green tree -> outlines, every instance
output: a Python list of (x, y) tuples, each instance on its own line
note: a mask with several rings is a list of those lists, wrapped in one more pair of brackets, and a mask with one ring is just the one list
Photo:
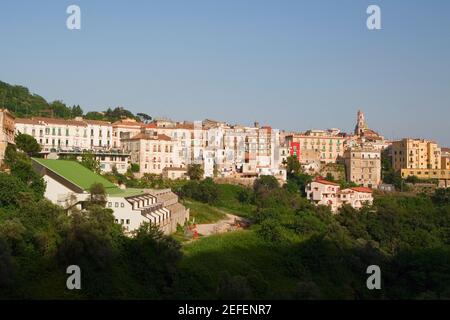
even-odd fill
[(89, 190), (90, 192), (90, 204), (93, 205), (97, 205), (103, 207), (105, 207), (107, 200), (106, 191), (104, 186), (100, 183), (95, 183), (93, 184), (92, 184)]
[(144, 113), (137, 113), (137, 115), (140, 119), (142, 122), (147, 123), (151, 121), (152, 119), (152, 117)]
[(26, 154), (16, 151), (15, 146), (9, 145), (6, 150), (5, 155), (5, 162), (11, 170), (11, 173), (21, 181), (33, 192), (36, 197), (41, 198), (45, 191), (46, 186), (44, 181), (42, 177), (33, 169), (30, 158)]
[(72, 105), (71, 112), (71, 117), (75, 118), (76, 117), (81, 117), (83, 116), (83, 112), (82, 108), (78, 105), (74, 105), (73, 107)]
[(15, 140), (17, 148), (18, 148), (29, 155), (30, 156), (37, 154), (41, 151), (41, 147), (33, 136), (26, 134), (24, 134), (20, 133), (16, 135)]
[(288, 175), (288, 177), (296, 176), (303, 172), (298, 158), (295, 154), (294, 156), (290, 156), (285, 160), (284, 165), (286, 166), (286, 170)]
[(83, 152), (82, 157), (81, 164), (92, 171), (96, 173), (100, 173), (101, 172), (100, 167), (100, 163), (98, 159), (97, 161), (95, 154), (90, 151), (85, 151), (87, 152)]
[(191, 180), (201, 180), (203, 177), (204, 171), (201, 165), (202, 164), (190, 164), (187, 169), (187, 174)]
[(140, 167), (139, 164), (135, 163), (133, 163), (130, 165), (130, 169), (132, 173), (138, 173), (140, 171)]

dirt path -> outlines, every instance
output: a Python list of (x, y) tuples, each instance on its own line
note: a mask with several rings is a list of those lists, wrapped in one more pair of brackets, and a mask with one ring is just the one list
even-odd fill
[(196, 228), (197, 231), (200, 235), (207, 236), (214, 234), (227, 232), (235, 230), (242, 229), (241, 225), (248, 225), (248, 220), (244, 218), (234, 215), (230, 214), (226, 214), (227, 217), (214, 223), (206, 224), (198, 224)]

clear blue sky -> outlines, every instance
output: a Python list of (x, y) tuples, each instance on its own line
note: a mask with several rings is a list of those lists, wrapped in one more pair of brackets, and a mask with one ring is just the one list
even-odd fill
[[(123, 106), (135, 112), (145, 112), (153, 116), (164, 116), (179, 120), (198, 120), (209, 118), (250, 125), (255, 120), (281, 129), (294, 130), (336, 127), (349, 131), (353, 129), (358, 107), (364, 110), (370, 126), (390, 138), (411, 137), (433, 138), (443, 145), (450, 146), (450, 1), (446, 0), (291, 0), (180, 0), (138, 1), (62, 0), (46, 1), (2, 0), (0, 7), (0, 80), (15, 84), (22, 84), (49, 100), (61, 99), (68, 104), (80, 104), (85, 111)], [(373, 32), (366, 29), (366, 9), (369, 4), (378, 4), (382, 10), (382, 30)], [(66, 7), (77, 3), (82, 9), (82, 31), (66, 30)]]

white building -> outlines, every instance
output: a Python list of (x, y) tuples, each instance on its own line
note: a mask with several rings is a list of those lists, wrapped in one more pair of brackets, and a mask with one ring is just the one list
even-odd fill
[(115, 218), (115, 222), (123, 226), (124, 232), (129, 233), (137, 229), (142, 223), (146, 222), (157, 225), (167, 234), (175, 232), (178, 225), (183, 225), (189, 218), (189, 211), (179, 204), (177, 196), (168, 189), (164, 190), (120, 189), (103, 177), (92, 172), (75, 161), (41, 159), (33, 158), (33, 166), (37, 172), (41, 174), (46, 183), (46, 190), (44, 196), (52, 202), (61, 206), (69, 212), (75, 208), (83, 210), (90, 198), (89, 189), (93, 183), (102, 183), (107, 193), (106, 202), (106, 207), (112, 210)]
[(33, 136), (41, 146), (43, 152), (53, 152), (75, 150), (110, 150), (112, 143), (112, 126), (109, 122), (85, 120), (78, 118), (72, 120), (38, 117), (27, 119), (17, 118), (15, 122), (15, 129), (16, 133), (23, 133)]
[(372, 205), (373, 203), (372, 189), (364, 187), (359, 187), (349, 188), (341, 190), (340, 185), (320, 178), (317, 178), (307, 185), (305, 189), (308, 199), (317, 205), (322, 205), (330, 207), (331, 211), (335, 214), (339, 208), (346, 204), (348, 204), (354, 208), (359, 209), (366, 205)]

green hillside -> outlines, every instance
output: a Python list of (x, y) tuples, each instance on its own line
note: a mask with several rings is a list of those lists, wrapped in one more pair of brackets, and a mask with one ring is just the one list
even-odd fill
[(145, 114), (134, 115), (132, 112), (121, 107), (109, 108), (105, 112), (92, 111), (85, 114), (79, 105), (68, 106), (63, 102), (59, 100), (51, 102), (46, 101), (42, 96), (30, 92), (28, 88), (20, 85), (13, 85), (0, 81), (0, 107), (4, 107), (13, 112), (16, 117), (23, 118), (38, 116), (69, 119), (79, 116), (83, 116), (87, 119), (94, 120), (100, 120), (113, 122), (125, 118), (133, 118), (137, 120), (148, 120), (152, 118)]

